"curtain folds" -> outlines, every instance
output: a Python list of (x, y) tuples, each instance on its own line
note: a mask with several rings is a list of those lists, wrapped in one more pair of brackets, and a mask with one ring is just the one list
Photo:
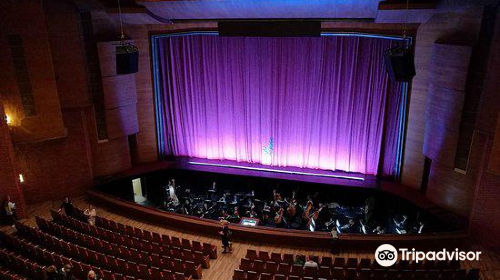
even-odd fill
[(204, 35), (164, 37), (158, 41), (161, 86), (164, 110), (163, 114), (165, 149), (169, 155), (216, 159), (225, 159), (279, 166), (291, 166), (367, 173), (392, 175), (396, 156), (400, 85), (390, 83), (383, 64), (383, 51), (391, 47), (393, 41), (385, 39), (356, 37), (306, 37), (296, 38), (224, 37)]

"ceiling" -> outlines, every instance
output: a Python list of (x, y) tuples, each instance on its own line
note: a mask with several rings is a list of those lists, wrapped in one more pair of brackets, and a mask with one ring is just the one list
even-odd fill
[[(406, 0), (273, 0), (120, 0), (124, 22), (131, 24), (154, 24), (190, 20), (221, 20), (250, 19), (298, 19), (371, 21), (380, 22), (401, 22), (408, 17), (408, 22), (421, 22), (426, 20), (427, 15), (431, 15), (435, 7), (437, 0), (410, 0), (407, 12)], [(110, 14), (118, 13), (117, 4), (118, 0), (98, 0)]]

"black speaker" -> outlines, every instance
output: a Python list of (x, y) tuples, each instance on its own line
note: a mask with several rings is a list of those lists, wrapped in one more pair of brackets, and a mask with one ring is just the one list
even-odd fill
[(395, 47), (384, 52), (384, 57), (386, 69), (392, 81), (403, 82), (410, 82), (415, 75), (416, 75), (413, 55), (410, 49), (403, 47)]
[(321, 36), (321, 21), (223, 21), (218, 23), (218, 33), (222, 36), (239, 36), (262, 37), (291, 37), (314, 36)]
[(118, 75), (125, 74), (130, 74), (138, 72), (138, 50), (136, 46), (130, 45), (122, 45), (116, 47), (116, 71)]

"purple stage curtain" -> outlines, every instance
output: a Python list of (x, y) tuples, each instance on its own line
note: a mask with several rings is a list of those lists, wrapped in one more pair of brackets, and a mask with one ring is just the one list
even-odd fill
[(165, 125), (165, 150), (168, 155), (216, 159), (225, 159), (279, 166), (291, 166), (357, 172), (368, 174), (393, 174), (396, 153), (400, 86), (389, 82), (383, 63), (383, 51), (391, 47), (394, 42), (386, 39), (358, 37), (302, 37), (298, 38), (224, 37), (208, 35), (164, 37), (158, 43), (161, 84), (164, 112), (162, 121)]

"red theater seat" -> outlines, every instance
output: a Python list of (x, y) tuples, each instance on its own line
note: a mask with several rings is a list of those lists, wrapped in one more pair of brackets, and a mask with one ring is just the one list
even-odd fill
[(273, 276), (271, 274), (267, 273), (262, 273), (260, 277), (260, 280), (272, 280), (273, 278)]
[(271, 255), (271, 261), (278, 263), (282, 263), (283, 261), (280, 253), (276, 253), (272, 252)]
[(257, 259), (257, 253), (256, 251), (251, 249), (247, 249), (247, 252), (245, 257), (250, 260), (254, 260)]
[(246, 275), (244, 271), (239, 269), (235, 269), (234, 272), (233, 276), (233, 280), (246, 280)]
[(258, 255), (258, 259), (264, 261), (268, 261), (270, 260), (269, 253), (265, 251), (259, 251)]
[(247, 278), (245, 279), (250, 280), (258, 280), (260, 275), (261, 274), (256, 273), (258, 272), (252, 271), (248, 271), (246, 274)]
[(288, 275), (291, 271), (291, 265), (287, 263), (280, 263), (278, 269), (278, 273), (285, 275)]
[(289, 254), (285, 253), (284, 255), (283, 253), (283, 262), (287, 263), (291, 265), (294, 264), (295, 259), (294, 258), (293, 254)]

